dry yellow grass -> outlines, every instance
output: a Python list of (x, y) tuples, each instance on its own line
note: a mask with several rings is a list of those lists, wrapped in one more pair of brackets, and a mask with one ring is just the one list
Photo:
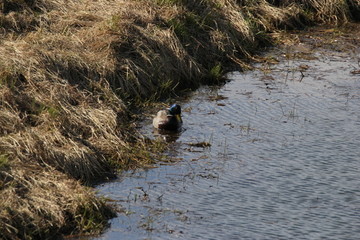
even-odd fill
[(2, 239), (47, 239), (51, 237), (66, 233), (70, 233), (75, 231), (82, 232), (89, 230), (101, 231), (106, 224), (106, 218), (113, 217), (113, 212), (109, 207), (105, 205), (103, 200), (97, 198), (91, 189), (87, 189), (54, 169), (46, 168), (30, 163), (25, 165), (21, 162), (16, 161), (12, 161), (9, 168), (6, 172), (2, 171), (2, 180), (0, 200), (1, 204), (0, 226)]
[(89, 183), (112, 176), (118, 168), (127, 168), (153, 162), (156, 143), (149, 143), (137, 133), (131, 122), (132, 107), (139, 107), (145, 102), (173, 96), (180, 89), (196, 87), (203, 83), (217, 82), (228, 67), (247, 67), (246, 60), (258, 47), (273, 41), (267, 33), (317, 22), (338, 24), (360, 15), (360, 1), (320, 0), (279, 1), (251, 0), (238, 1), (232, 0), (113, 0), (83, 1), (35, 0), (3, 0), (0, 4), (0, 217), (0, 239), (26, 239), (37, 238), (46, 239), (59, 234), (100, 230), (112, 212), (104, 200), (99, 200), (90, 189), (79, 183)]

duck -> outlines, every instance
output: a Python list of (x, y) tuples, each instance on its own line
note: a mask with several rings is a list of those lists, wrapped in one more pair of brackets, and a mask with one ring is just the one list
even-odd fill
[(159, 111), (153, 120), (153, 126), (157, 129), (175, 131), (180, 129), (183, 123), (181, 115), (181, 109), (180, 105), (176, 104), (172, 104), (168, 109)]

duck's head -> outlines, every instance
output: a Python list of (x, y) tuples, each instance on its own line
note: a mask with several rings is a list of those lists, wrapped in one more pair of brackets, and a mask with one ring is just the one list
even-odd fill
[(178, 122), (182, 123), (181, 113), (181, 109), (180, 105), (176, 104), (173, 104), (173, 106), (172, 104), (168, 110), (171, 115), (175, 116)]
[(181, 109), (180, 105), (176, 104), (172, 104), (174, 105), (170, 106), (169, 110), (168, 108), (170, 114), (173, 115), (181, 115)]

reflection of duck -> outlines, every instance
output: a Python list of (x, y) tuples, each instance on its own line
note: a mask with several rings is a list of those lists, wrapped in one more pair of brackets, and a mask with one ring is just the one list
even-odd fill
[(158, 129), (169, 130), (174, 131), (178, 130), (181, 126), (182, 124), (181, 111), (181, 107), (177, 104), (173, 104), (169, 109), (159, 111), (156, 116), (153, 120), (153, 126)]

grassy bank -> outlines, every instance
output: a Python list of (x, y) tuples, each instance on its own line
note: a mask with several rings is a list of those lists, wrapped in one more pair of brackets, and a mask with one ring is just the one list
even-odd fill
[(136, 131), (133, 115), (147, 105), (176, 95), (181, 90), (195, 88), (202, 84), (218, 83), (223, 73), (229, 70), (246, 68), (253, 55), (258, 49), (275, 41), (271, 34), (281, 30), (302, 28), (316, 24), (340, 24), (360, 17), (360, 2), (356, 0), (301, 0), (297, 1), (255, 0), (204, 0), (200, 1), (180, 0), (115, 0), (109, 1), (5, 0), (0, 3), (0, 189), (0, 239), (46, 239), (63, 234), (92, 233), (99, 231), (106, 225), (107, 219), (114, 215), (114, 211), (106, 200), (98, 198), (86, 185), (112, 177), (117, 169), (124, 169), (152, 163), (159, 146), (142, 138)]

